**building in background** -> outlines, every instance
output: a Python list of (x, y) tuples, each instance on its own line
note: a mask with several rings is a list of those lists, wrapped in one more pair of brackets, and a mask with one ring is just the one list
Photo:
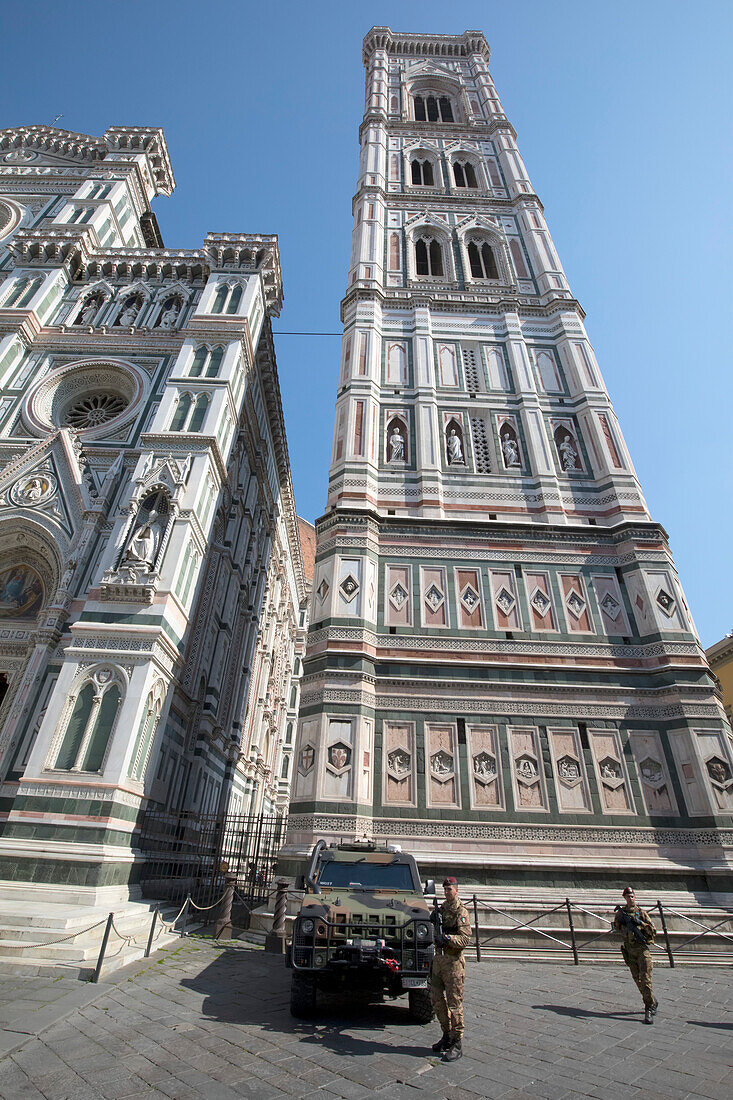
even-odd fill
[(328, 497), (324, 516), (317, 522), (317, 552), (288, 841), (281, 866), (295, 867), (316, 837), (364, 836), (407, 844), (427, 870), (506, 885), (616, 886), (640, 871), (647, 887), (732, 890), (733, 767), (730, 732), (690, 616), (663, 529), (649, 513), (575, 300), (489, 72), (489, 49), (481, 32), (431, 37), (374, 27), (364, 39), (366, 91), (348, 287), (341, 307), (344, 329)]
[(706, 650), (706, 658), (720, 685), (723, 703), (729, 722), (733, 723), (733, 631)]
[(287, 802), (290, 758), (308, 595), (292, 486), (270, 319), (281, 310), (282, 289), (276, 236), (210, 234), (196, 250), (165, 249), (149, 203), (173, 190), (174, 180), (163, 133), (154, 128), (112, 127), (101, 139), (41, 125), (0, 131), (0, 673), (4, 696), (0, 710), (0, 878), (4, 890), (73, 892), (78, 901), (124, 898), (139, 872), (133, 834), (145, 806), (197, 813), (283, 813)]

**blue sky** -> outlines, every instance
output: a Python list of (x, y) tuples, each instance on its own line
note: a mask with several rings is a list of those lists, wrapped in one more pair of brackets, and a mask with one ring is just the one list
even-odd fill
[[(731, 217), (730, 68), (733, 4), (713, 0), (613, 2), (579, 0), (442, 3), (257, 2), (164, 0), (2, 3), (4, 57), (0, 72), (0, 127), (54, 121), (71, 130), (100, 135), (111, 124), (157, 124), (165, 129), (178, 186), (172, 198), (157, 200), (155, 208), (167, 246), (195, 248), (209, 231), (278, 233), (282, 257), (286, 305), (274, 329), (336, 332), (346, 276), (363, 99), (362, 36), (375, 23), (403, 31), (454, 33), (481, 28), (492, 47), (491, 69), (574, 292), (587, 312), (587, 325), (651, 510), (667, 531), (704, 646), (733, 628), (733, 603), (727, 581), (732, 531), (730, 495), (732, 390), (729, 346), (722, 319), (730, 314)], [(298, 509), (310, 521), (320, 514), (325, 500), (340, 340), (281, 336), (277, 348)]]

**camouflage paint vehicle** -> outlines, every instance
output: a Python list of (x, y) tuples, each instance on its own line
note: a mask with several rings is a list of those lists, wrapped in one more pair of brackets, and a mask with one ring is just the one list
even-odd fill
[(293, 969), (291, 988), (291, 1013), (297, 1017), (306, 1016), (315, 1008), (318, 989), (327, 992), (361, 993), (365, 998), (376, 1000), (408, 994), (410, 1015), (418, 1022), (429, 1023), (433, 1014), (427, 986), (434, 949), (434, 931), (415, 860), (396, 847), (356, 842), (327, 846), (321, 840), (314, 847), (306, 880), (306, 892), (294, 924), (292, 944), (288, 950), (287, 965)]

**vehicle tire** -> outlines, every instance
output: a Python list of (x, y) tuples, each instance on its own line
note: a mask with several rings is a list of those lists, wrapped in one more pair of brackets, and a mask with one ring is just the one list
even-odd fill
[(316, 985), (314, 981), (299, 974), (293, 974), (291, 980), (290, 1009), (291, 1015), (296, 1018), (307, 1018), (314, 1010), (316, 1002)]
[(409, 1003), (409, 1012), (412, 1019), (416, 1022), (422, 1024), (426, 1024), (431, 1022), (434, 1016), (434, 1011), (431, 1003), (429, 990), (425, 989), (410, 990), (408, 995)]

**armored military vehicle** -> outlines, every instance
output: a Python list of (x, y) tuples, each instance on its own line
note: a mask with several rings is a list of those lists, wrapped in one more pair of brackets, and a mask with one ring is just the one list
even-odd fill
[(305, 881), (306, 892), (294, 923), (293, 936), (287, 955), (287, 965), (292, 968), (291, 1014), (299, 1018), (311, 1014), (316, 1005), (318, 992), (361, 994), (367, 1001), (408, 995), (410, 1016), (419, 1023), (428, 1023), (433, 1017), (427, 985), (434, 948), (434, 931), (415, 860), (394, 846), (355, 842), (327, 845), (321, 840), (314, 847)]

